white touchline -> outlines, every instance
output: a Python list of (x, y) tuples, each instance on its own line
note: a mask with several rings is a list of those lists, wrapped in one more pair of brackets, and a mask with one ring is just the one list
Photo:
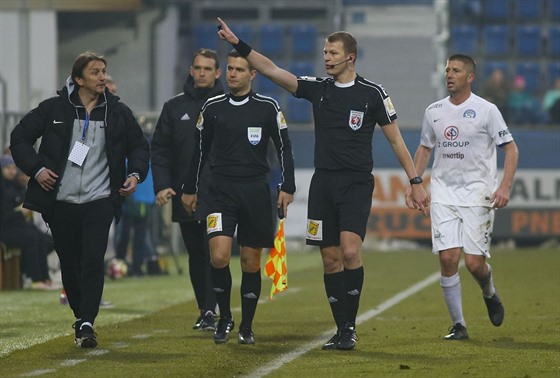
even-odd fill
[[(441, 275), (439, 271), (434, 273), (403, 291), (390, 298), (376, 307), (357, 317), (356, 325), (371, 319), (432, 284), (439, 281)], [(248, 377), (255, 378), (263, 377), (267, 375), (285, 364), (290, 362), (313, 349), (318, 347), (336, 331), (336, 327), (325, 332), (319, 337), (312, 341), (307, 343), (296, 349), (283, 355), (264, 366), (249, 374)], [(464, 264), (463, 262), (460, 265), (461, 268)]]

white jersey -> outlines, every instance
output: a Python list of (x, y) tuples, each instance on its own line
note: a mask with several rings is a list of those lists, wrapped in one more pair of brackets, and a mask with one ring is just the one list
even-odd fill
[(434, 150), (434, 159), (431, 180), (431, 196), (432, 202), (460, 206), (490, 206), (490, 197), (498, 187), (496, 146), (511, 142), (513, 138), (501, 114), (495, 105), (472, 93), (470, 97), (460, 105), (451, 104), (449, 96), (432, 104), (426, 109), (423, 121), (420, 144)]

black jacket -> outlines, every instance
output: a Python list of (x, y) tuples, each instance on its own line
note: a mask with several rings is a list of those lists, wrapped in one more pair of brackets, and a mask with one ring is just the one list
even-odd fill
[(181, 186), (184, 181), (184, 177), (191, 163), (196, 137), (196, 124), (202, 106), (207, 99), (223, 93), (223, 88), (220, 81), (216, 80), (214, 87), (206, 89), (198, 89), (194, 87), (194, 81), (190, 75), (183, 88), (183, 92), (167, 101), (164, 105), (155, 128), (151, 144), (151, 162), (154, 184), (154, 190), (156, 194), (161, 190), (167, 188), (172, 188), (177, 194), (172, 200), (172, 221), (179, 222), (194, 220), (205, 220), (207, 213), (207, 208), (204, 198), (208, 184), (209, 172), (207, 167), (203, 174), (200, 193), (198, 197), (197, 212), (192, 216), (188, 216), (183, 207), (180, 199), (182, 193)]
[[(24, 116), (11, 133), (10, 148), (16, 165), (31, 178), (28, 185), (23, 206), (34, 211), (42, 213), (45, 220), (50, 216), (60, 182), (69, 156), (72, 130), (78, 111), (77, 107), (83, 108), (76, 91), (70, 91), (65, 86), (56, 96), (43, 101), (34, 109)], [(109, 168), (111, 199), (116, 209), (116, 219), (120, 216), (123, 198), (119, 193), (128, 173), (137, 172), (142, 180), (146, 177), (149, 165), (149, 145), (130, 108), (119, 101), (119, 97), (106, 90), (104, 96), (100, 96), (99, 103), (92, 113), (92, 118), (104, 117), (105, 125), (106, 151)], [(50, 169), (59, 176), (55, 190), (51, 191), (44, 191), (35, 179), (35, 174), (43, 167)], [(43, 138), (37, 152), (33, 146), (39, 138)]]

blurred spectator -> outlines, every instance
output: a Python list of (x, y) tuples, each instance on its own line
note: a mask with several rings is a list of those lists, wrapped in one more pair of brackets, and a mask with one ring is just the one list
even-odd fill
[(108, 75), (106, 75), (106, 89), (113, 94), (116, 94), (117, 92), (117, 85), (112, 76)]
[(2, 240), (9, 248), (21, 248), (20, 273), (31, 281), (29, 288), (45, 290), (55, 290), (60, 289), (60, 285), (53, 284), (50, 278), (47, 260), (47, 256), (53, 249), (53, 243), (50, 236), (40, 231), (33, 222), (33, 216), (31, 211), (22, 207), (26, 187), (21, 182), (27, 182), (18, 176), (22, 175), (18, 170), (11, 156), (5, 154), (1, 159), (2, 174), (4, 181), (4, 189), (2, 193), (3, 206), (5, 213), (2, 219)]
[(505, 121), (509, 122), (508, 109), (508, 97), (511, 91), (511, 87), (506, 76), (502, 70), (498, 68), (493, 71), (482, 89), (482, 97), (496, 105), (502, 114)]
[(526, 90), (526, 82), (523, 76), (519, 76), (519, 75), (514, 78), (512, 91), (510, 93), (508, 97), (508, 110), (510, 118), (510, 122), (514, 124), (532, 124), (541, 123), (542, 119), (542, 115), (539, 102), (530, 92)]
[(554, 86), (548, 90), (546, 92), (543, 98), (543, 109), (547, 115), (547, 119), (548, 123), (554, 124), (558, 126), (560, 123), (560, 78), (557, 78), (554, 83)]
[(157, 257), (152, 237), (152, 220), (155, 204), (155, 195), (153, 191), (153, 180), (150, 168), (145, 180), (137, 186), (136, 190), (124, 203), (122, 218), (116, 228), (116, 258), (121, 259), (126, 261), (130, 237), (131, 229), (133, 231), (132, 248), (132, 262), (127, 274), (130, 276), (143, 276), (145, 273), (142, 268), (145, 262), (147, 265), (147, 274), (159, 274), (160, 272), (158, 268)]

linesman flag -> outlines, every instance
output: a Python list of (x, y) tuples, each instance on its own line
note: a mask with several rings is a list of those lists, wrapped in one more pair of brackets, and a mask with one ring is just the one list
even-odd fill
[(265, 265), (266, 275), (272, 279), (272, 285), (269, 299), (272, 299), (274, 294), (284, 291), (288, 288), (287, 281), (287, 267), (286, 250), (284, 230), (284, 219), (280, 219), (277, 234), (274, 241), (274, 248), (270, 249), (269, 256)]

